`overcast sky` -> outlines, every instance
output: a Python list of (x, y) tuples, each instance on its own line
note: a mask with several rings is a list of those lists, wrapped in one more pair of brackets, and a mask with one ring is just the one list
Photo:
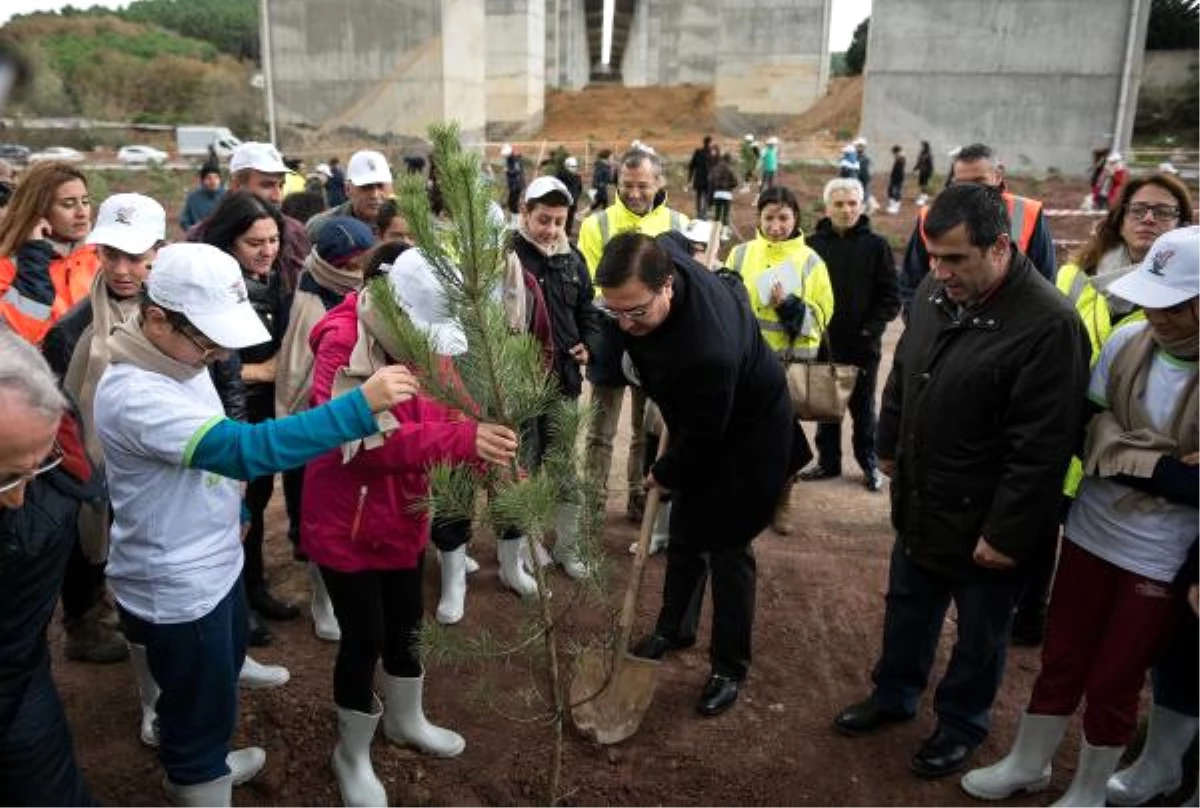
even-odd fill
[[(855, 27), (870, 14), (871, 0), (831, 0), (832, 12), (830, 46), (832, 51), (842, 51), (848, 47)], [(112, 8), (119, 8), (128, 5), (128, 0), (77, 0), (73, 3), (67, 3), (60, 0), (4, 0), (0, 5), (0, 25), (4, 24), (11, 16), (37, 11), (56, 10), (70, 4), (80, 8), (86, 8), (96, 5)]]

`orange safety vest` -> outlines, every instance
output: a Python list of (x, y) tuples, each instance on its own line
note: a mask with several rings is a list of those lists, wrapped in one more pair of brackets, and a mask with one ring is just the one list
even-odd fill
[[(1027, 254), (1027, 249), (1034, 232), (1042, 206), (1040, 201), (1004, 192), (1003, 196), (1010, 219), (1010, 235), (1014, 243), (1021, 252)], [(918, 210), (919, 230), (923, 244), (928, 245), (924, 227), (924, 222), (929, 206), (923, 206)]]
[(34, 345), (40, 345), (50, 328), (76, 303), (88, 297), (95, 276), (99, 268), (97, 249), (94, 245), (87, 245), (64, 257), (55, 257), (50, 263), (49, 272), (55, 291), (55, 299), (50, 306), (24, 297), (13, 285), (17, 270), (14, 257), (0, 258), (0, 317), (15, 332)]

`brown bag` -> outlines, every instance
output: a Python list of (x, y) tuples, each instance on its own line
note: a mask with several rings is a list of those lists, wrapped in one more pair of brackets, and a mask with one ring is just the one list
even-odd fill
[(858, 377), (859, 370), (856, 366), (824, 361), (792, 361), (785, 366), (789, 392), (796, 416), (800, 420), (822, 422), (841, 422)]

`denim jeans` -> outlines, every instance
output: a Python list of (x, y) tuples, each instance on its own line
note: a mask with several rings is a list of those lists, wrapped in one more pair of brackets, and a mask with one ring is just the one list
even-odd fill
[(242, 581), (238, 580), (212, 611), (197, 620), (175, 624), (156, 624), (141, 619), (122, 608), (121, 616), (129, 642), (145, 646), (149, 668), (160, 689), (160, 695), (156, 705), (160, 734), (159, 757), (171, 783), (185, 786), (214, 781), (229, 772), (225, 760), (237, 717), (238, 679), (246, 651), (246, 602)]

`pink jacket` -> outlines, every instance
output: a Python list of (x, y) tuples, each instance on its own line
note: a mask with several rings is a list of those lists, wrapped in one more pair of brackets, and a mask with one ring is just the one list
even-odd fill
[[(340, 447), (310, 462), (306, 469), (302, 502), (301, 547), (310, 559), (318, 564), (343, 572), (415, 568), (428, 539), (428, 515), (415, 507), (428, 492), (427, 466), (439, 461), (475, 462), (476, 422), (420, 394), (392, 409), (401, 426), (380, 448), (359, 451), (349, 463), (343, 464)], [(315, 358), (311, 405), (317, 406), (329, 400), (335, 372), (348, 363), (357, 338), (357, 294), (351, 293), (313, 328), (309, 339)]]

